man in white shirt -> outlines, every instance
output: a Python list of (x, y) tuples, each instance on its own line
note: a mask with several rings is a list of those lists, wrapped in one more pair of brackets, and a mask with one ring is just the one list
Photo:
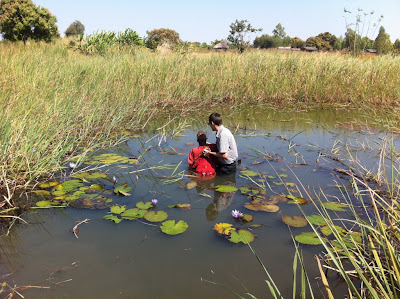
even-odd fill
[(209, 117), (209, 124), (213, 131), (216, 131), (216, 138), (217, 152), (209, 152), (209, 154), (214, 156), (218, 158), (218, 171), (222, 174), (227, 174), (232, 173), (236, 171), (236, 162), (238, 158), (237, 146), (233, 135), (230, 130), (223, 126), (222, 121), (222, 116), (218, 113), (212, 113)]

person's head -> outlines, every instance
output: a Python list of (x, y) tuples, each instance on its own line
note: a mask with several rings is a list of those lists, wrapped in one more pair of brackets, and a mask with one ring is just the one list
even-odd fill
[(209, 117), (209, 124), (211, 127), (213, 131), (217, 131), (217, 126), (218, 128), (221, 124), (222, 126), (222, 118), (221, 114), (217, 113), (212, 113)]
[(201, 131), (200, 130), (197, 134), (197, 140), (200, 146), (204, 146), (206, 145), (207, 137), (205, 132)]

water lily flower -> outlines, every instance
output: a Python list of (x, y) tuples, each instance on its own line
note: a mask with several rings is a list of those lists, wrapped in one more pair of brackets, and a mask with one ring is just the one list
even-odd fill
[(244, 214), (239, 211), (237, 210), (232, 210), (232, 213), (231, 213), (234, 218), (239, 218)]
[(158, 200), (157, 199), (153, 199), (150, 201), (154, 204), (152, 205), (156, 205), (158, 202)]
[(114, 175), (112, 179), (114, 184), (116, 184), (117, 183), (117, 179)]
[(71, 170), (75, 168), (76, 167), (76, 163), (72, 162), (71, 163), (70, 161), (69, 166)]

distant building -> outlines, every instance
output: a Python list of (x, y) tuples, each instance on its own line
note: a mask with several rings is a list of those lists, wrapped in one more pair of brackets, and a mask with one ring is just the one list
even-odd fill
[(227, 51), (229, 48), (229, 46), (225, 43), (220, 43), (216, 44), (213, 48), (214, 50), (219, 51), (224, 50), (222, 51)]
[(377, 54), (377, 49), (366, 49), (365, 51), (368, 53), (373, 54)]
[(317, 52), (318, 50), (318, 48), (314, 47), (303, 47), (302, 46), (301, 51), (312, 52)]

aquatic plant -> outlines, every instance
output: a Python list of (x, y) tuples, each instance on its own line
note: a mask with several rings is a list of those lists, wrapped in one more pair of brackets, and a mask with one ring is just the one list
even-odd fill
[(232, 210), (231, 214), (232, 214), (233, 217), (237, 219), (241, 217), (242, 217), (243, 213), (239, 212), (241, 211), (236, 210)]

